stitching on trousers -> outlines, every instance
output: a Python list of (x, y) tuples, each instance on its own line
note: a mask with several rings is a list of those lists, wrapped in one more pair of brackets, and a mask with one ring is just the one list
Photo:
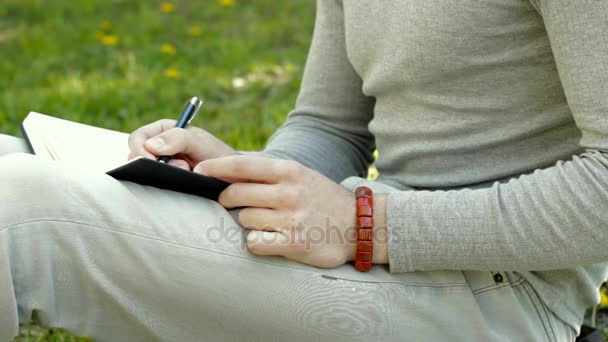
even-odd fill
[[(323, 276), (323, 274), (315, 271), (284, 265), (280, 265), (260, 260), (253, 259), (204, 248), (191, 246), (148, 236), (137, 234), (130, 232), (120, 231), (107, 227), (100, 226), (92, 224), (74, 221), (62, 219), (35, 219), (33, 220), (25, 221), (8, 225), (0, 228), (0, 233), (16, 228), (30, 224), (47, 222), (52, 223), (62, 223), (78, 225), (90, 228), (99, 229), (113, 233), (126, 235), (150, 240), (190, 249), (198, 250), (231, 257), (251, 262), (269, 265), (289, 269), (307, 272), (315, 275), (319, 275)], [(467, 284), (463, 283), (430, 284), (420, 283), (408, 283), (396, 281), (376, 281), (341, 278), (330, 276), (330, 277), (347, 281), (354, 282), (376, 284), (395, 284), (410, 287), (410, 286), (417, 287), (427, 286), (428, 287), (457, 287), (470, 288)]]
[(539, 300), (544, 312), (547, 319), (548, 324), (554, 339), (554, 341), (558, 341), (557, 336), (555, 332), (549, 316), (549, 314), (546, 307), (542, 302), (540, 299), (540, 297), (534, 288), (530, 289), (535, 293), (536, 296)]
[(479, 288), (474, 290), (473, 292), (474, 294), (482, 292), (486, 292), (483, 290), (490, 290), (494, 288), (506, 286), (515, 286), (513, 285), (519, 282), (524, 278), (522, 277), (521, 277), (511, 283), (506, 282), (508, 283), (498, 284), (494, 283), (494, 284)]
[(522, 282), (521, 284), (523, 288), (531, 302), (537, 313), (537, 315), (542, 325), (545, 332), (545, 334), (548, 340), (551, 341), (551, 336), (550, 336), (545, 323), (541, 316), (540, 311), (538, 308), (537, 304), (527, 288), (526, 283)]
[(433, 283), (409, 283), (393, 281), (382, 281), (380, 282), (364, 280), (358, 280), (340, 277), (332, 276), (322, 275), (322, 278), (333, 280), (339, 280), (351, 282), (364, 283), (391, 283), (398, 284), (411, 287), (423, 287), (442, 288), (461, 287), (465, 288), (469, 288), (468, 284), (458, 283), (432, 284)]
[(523, 278), (519, 278), (519, 279), (510, 284), (508, 283), (497, 285), (493, 285), (481, 288), (473, 291), (472, 293), (475, 295), (487, 292), (496, 289), (509, 286), (512, 287), (520, 285), (526, 280)]

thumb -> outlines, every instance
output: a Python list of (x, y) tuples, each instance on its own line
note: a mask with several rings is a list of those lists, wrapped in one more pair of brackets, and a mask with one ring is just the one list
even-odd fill
[(284, 235), (280, 233), (255, 230), (247, 232), (247, 246), (250, 251), (251, 252), (258, 255), (266, 255), (285, 256), (289, 253), (290, 245), (288, 238)]
[(196, 146), (195, 134), (193, 132), (186, 129), (178, 128), (173, 128), (145, 141), (144, 148), (157, 156), (166, 155), (187, 154), (191, 154)]

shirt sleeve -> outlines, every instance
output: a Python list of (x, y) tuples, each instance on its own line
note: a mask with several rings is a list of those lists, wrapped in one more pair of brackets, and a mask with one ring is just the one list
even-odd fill
[(557, 162), (554, 166), (484, 189), (447, 191), (407, 191), (390, 193), (388, 203), (389, 257), (391, 271), (398, 272), (447, 269), (458, 270), (508, 270), (530, 271), (569, 268), (608, 260), (608, 2), (593, 0), (537, 0), (535, 4), (544, 21), (568, 103), (582, 136), (580, 143), (585, 152), (575, 156), (570, 160)]
[(262, 154), (279, 158), (295, 160), (322, 173), (337, 182), (354, 175), (364, 176), (373, 158), (372, 154), (375, 147), (373, 137), (367, 127), (373, 116), (374, 99), (366, 96), (362, 93), (362, 81), (347, 58), (342, 2), (337, 0), (318, 0), (315, 28), (305, 69), (300, 93), (295, 108), (288, 116), (285, 123), (273, 134)]

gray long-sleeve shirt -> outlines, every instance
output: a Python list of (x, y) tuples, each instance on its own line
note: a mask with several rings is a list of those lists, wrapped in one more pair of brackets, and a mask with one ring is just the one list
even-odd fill
[(298, 102), (285, 123), (272, 137), (266, 149), (267, 154), (297, 160), (338, 181), (353, 175), (364, 175), (377, 146), (379, 181), (393, 187), (388, 203), (389, 255), (391, 272), (405, 272), (417, 270), (494, 270), (517, 271), (531, 281), (547, 305), (563, 319), (574, 325), (584, 308), (598, 300), (597, 286), (608, 277), (608, 256), (608, 0), (503, 0), (499, 1), (451, 0), (400, 1), (318, 0), (315, 31)]

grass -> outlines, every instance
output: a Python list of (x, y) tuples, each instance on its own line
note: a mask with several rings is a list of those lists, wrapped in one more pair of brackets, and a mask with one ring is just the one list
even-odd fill
[(146, 123), (165, 117), (176, 118), (190, 96), (201, 95), (206, 101), (206, 105), (193, 124), (204, 127), (238, 149), (259, 149), (294, 105), (314, 21), (314, 3), (309, 0), (276, 1), (272, 0), (213, 0), (199, 1), (177, 0), (166, 2), (135, 0), (55, 0), (2, 0), (0, 14), (0, 133), (18, 134), (18, 124), (30, 110), (112, 129), (129, 132)]
[[(193, 124), (205, 128), (238, 149), (249, 150), (262, 148), (267, 138), (280, 124), (295, 101), (313, 25), (314, 6), (311, 0), (232, 0), (176, 0), (169, 2), (141, 0), (3, 0), (0, 9), (0, 127), (0, 132), (19, 135), (18, 125), (29, 111), (36, 111), (111, 129), (129, 132), (146, 123), (165, 117), (176, 118), (188, 97), (199, 95), (206, 99), (206, 105)], [(83, 341), (62, 330), (44, 327), (35, 319), (21, 328), (21, 336), (14, 341)]]
[[(203, 127), (238, 149), (249, 150), (262, 148), (267, 138), (282, 122), (295, 101), (314, 22), (314, 2), (309, 0), (246, 0), (175, 0), (168, 2), (141, 0), (3, 0), (0, 9), (0, 133), (20, 135), (18, 125), (30, 110), (128, 133), (142, 125), (164, 117), (176, 118), (190, 96), (202, 96), (207, 104), (192, 124)], [(60, 329), (48, 329), (35, 321), (22, 327), (20, 337), (15, 341), (72, 341), (77, 339)]]

